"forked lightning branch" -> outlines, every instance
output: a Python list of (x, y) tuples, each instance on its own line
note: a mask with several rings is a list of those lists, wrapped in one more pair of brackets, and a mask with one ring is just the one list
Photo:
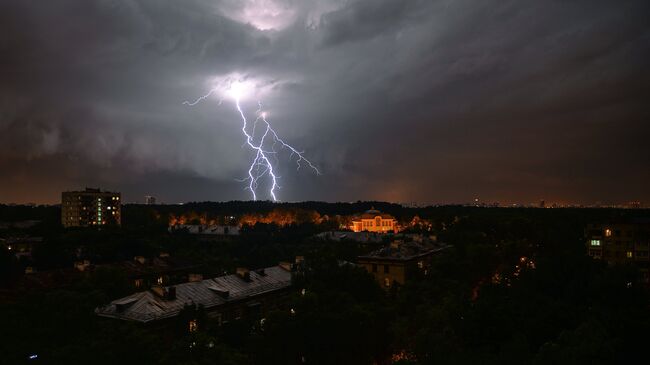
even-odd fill
[[(319, 169), (308, 159), (304, 155), (304, 151), (299, 151), (283, 141), (271, 126), (262, 107), (262, 103), (258, 102), (259, 106), (254, 121), (250, 123), (240, 104), (241, 99), (249, 92), (252, 86), (246, 82), (232, 81), (226, 89), (224, 93), (233, 99), (238, 113), (241, 117), (242, 125), (241, 129), (245, 139), (245, 145), (253, 152), (253, 158), (247, 170), (247, 176), (240, 181), (247, 183), (246, 189), (251, 192), (253, 200), (258, 200), (258, 190), (265, 179), (269, 186), (268, 195), (273, 201), (278, 201), (277, 192), (279, 187), (278, 182), (279, 177), (276, 172), (274, 163), (278, 163), (277, 155), (283, 150), (288, 150), (291, 158), (295, 158), (298, 170), (304, 165), (319, 175)], [(215, 93), (219, 92), (219, 88), (213, 88), (209, 92), (193, 101), (184, 101), (183, 105), (193, 106), (206, 99)]]

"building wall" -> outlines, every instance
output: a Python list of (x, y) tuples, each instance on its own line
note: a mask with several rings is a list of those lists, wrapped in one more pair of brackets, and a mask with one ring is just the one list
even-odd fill
[(208, 318), (215, 320), (218, 325), (234, 321), (243, 318), (247, 318), (258, 319), (266, 315), (273, 310), (281, 310), (288, 309), (289, 297), (290, 290), (288, 288), (255, 296), (248, 300), (231, 303), (211, 308), (206, 311)]
[(355, 232), (360, 232), (364, 231), (373, 232), (385, 233), (390, 232), (397, 232), (397, 223), (395, 219), (391, 218), (382, 218), (381, 216), (377, 216), (374, 218), (366, 218), (354, 220), (351, 229)]
[(650, 224), (619, 224), (599, 225), (593, 224), (588, 226), (585, 231), (586, 245), (588, 254), (594, 259), (606, 261), (611, 264), (616, 264), (633, 263), (637, 265), (644, 276), (644, 281), (649, 282), (648, 270), (650, 262)]
[(405, 262), (394, 262), (378, 260), (365, 260), (358, 263), (365, 268), (367, 272), (373, 275), (380, 286), (388, 289), (396, 283), (402, 285), (406, 282), (407, 276), (407, 266)]
[(61, 215), (61, 221), (64, 227), (85, 227), (94, 226), (117, 225), (121, 224), (121, 193), (103, 192), (93, 189), (87, 189), (86, 191), (62, 192)]

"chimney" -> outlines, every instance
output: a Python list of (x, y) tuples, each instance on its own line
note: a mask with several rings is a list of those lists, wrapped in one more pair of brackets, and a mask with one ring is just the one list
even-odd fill
[(208, 288), (224, 299), (227, 299), (229, 296), (229, 290), (220, 287), (214, 286), (209, 286)]
[(238, 267), (236, 270), (236, 272), (237, 276), (238, 276), (245, 281), (249, 282), (251, 280), (250, 277), (250, 273), (248, 268), (242, 267)]
[(188, 276), (188, 281), (191, 282), (198, 282), (203, 280), (203, 276), (202, 274), (190, 273)]
[(164, 287), (156, 285), (151, 287), (152, 292), (161, 298), (164, 298), (165, 296), (166, 291)]
[(166, 288), (162, 286), (156, 285), (151, 288), (154, 294), (155, 294), (159, 297), (165, 300), (175, 300), (176, 298), (176, 287), (172, 286)]
[(83, 261), (76, 261), (74, 264), (75, 269), (81, 272), (85, 271), (86, 267), (87, 267), (84, 263)]
[(290, 262), (284, 261), (283, 261), (279, 263), (279, 266), (283, 269), (287, 271), (292, 271), (293, 266)]

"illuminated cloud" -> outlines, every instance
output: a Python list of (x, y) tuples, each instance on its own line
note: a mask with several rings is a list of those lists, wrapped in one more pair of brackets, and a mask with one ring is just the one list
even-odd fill
[[(464, 202), (479, 196), (483, 200), (549, 201), (648, 200), (650, 153), (644, 137), (650, 134), (647, 111), (650, 47), (647, 19), (650, 3), (643, 0), (616, 2), (602, 0), (550, 1), (391, 0), (143, 1), (114, 2), (87, 0), (63, 0), (59, 2), (0, 2), (0, 201), (57, 201), (60, 190), (95, 185), (123, 190), (127, 199), (154, 194), (164, 201), (249, 199), (236, 178), (245, 178), (251, 152), (245, 147), (228, 91), (234, 79), (244, 85), (241, 108), (253, 116), (260, 100), (271, 117), (274, 128), (287, 143), (302, 148), (324, 175), (316, 176), (285, 161), (279, 171), (282, 200), (343, 200), (376, 199), (435, 202)], [(181, 102), (195, 99), (215, 88), (209, 98), (190, 109)]]
[(296, 20), (296, 10), (293, 5), (296, 1), (286, 0), (227, 0), (219, 3), (218, 7), (221, 12), (232, 19), (245, 24), (249, 24), (260, 30), (282, 30)]

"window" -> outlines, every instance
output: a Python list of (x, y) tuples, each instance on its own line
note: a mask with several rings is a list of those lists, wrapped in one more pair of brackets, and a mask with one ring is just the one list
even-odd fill
[(372, 272), (375, 273), (377, 272), (377, 264), (372, 264)]
[(591, 246), (600, 246), (601, 244), (600, 240), (598, 240), (592, 239), (590, 242)]
[(389, 273), (389, 265), (384, 265), (384, 273)]
[(197, 320), (194, 319), (189, 321), (189, 327), (188, 325), (189, 332), (193, 332), (197, 331), (198, 327), (198, 325)]
[(424, 261), (420, 260), (421, 261), (418, 261), (417, 265), (419, 269), (423, 269), (424, 267)]
[(626, 256), (628, 258), (632, 258), (633, 256), (633, 252), (631, 251), (627, 251)]
[(605, 232), (605, 236), (607, 237), (611, 237), (612, 233), (611, 229), (607, 228), (604, 232)]
[(391, 283), (390, 278), (384, 278), (384, 283), (385, 287), (390, 287)]

